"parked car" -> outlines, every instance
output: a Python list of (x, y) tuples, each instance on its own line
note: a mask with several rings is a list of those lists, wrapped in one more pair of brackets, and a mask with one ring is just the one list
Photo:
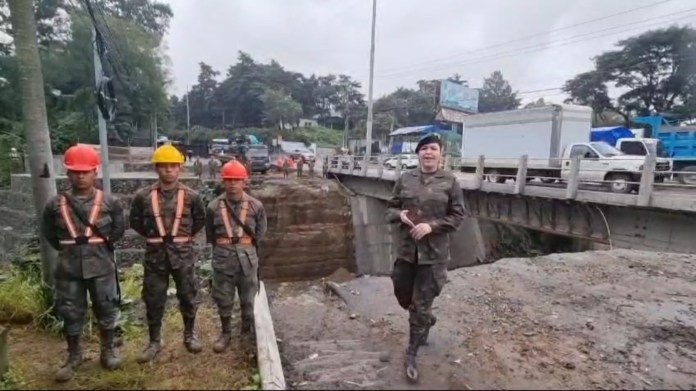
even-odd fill
[(401, 154), (401, 155), (397, 155), (388, 159), (384, 163), (385, 167), (389, 169), (395, 169), (399, 163), (399, 156), (401, 157), (401, 169), (410, 169), (418, 167), (419, 162), (418, 160), (418, 156), (414, 154)]

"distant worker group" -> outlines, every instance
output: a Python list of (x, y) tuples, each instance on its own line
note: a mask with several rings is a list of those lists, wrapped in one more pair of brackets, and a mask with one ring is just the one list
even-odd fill
[[(190, 353), (200, 353), (203, 348), (194, 330), (199, 298), (198, 277), (195, 270), (193, 237), (205, 228), (207, 242), (213, 245), (213, 262), (212, 295), (218, 309), (221, 325), (220, 335), (212, 349), (218, 353), (225, 352), (231, 341), (231, 315), (236, 291), (240, 297), (242, 317), (242, 335), (254, 337), (253, 313), (254, 297), (258, 291), (259, 277), (258, 241), (265, 235), (267, 223), (263, 204), (245, 192), (248, 179), (248, 169), (238, 161), (229, 161), (220, 170), (225, 192), (207, 205), (196, 191), (178, 181), (185, 158), (178, 149), (168, 144), (155, 149), (152, 159), (159, 181), (135, 193), (129, 216), (130, 227), (145, 238), (146, 246), (142, 295), (145, 306), (150, 341), (137, 358), (139, 364), (153, 360), (161, 350), (161, 331), (170, 275), (174, 281), (184, 328), (183, 344)], [(59, 261), (54, 271), (56, 312), (64, 321), (63, 332), (68, 346), (68, 358), (55, 375), (56, 382), (71, 380), (83, 359), (80, 341), (88, 304), (87, 297), (88, 292), (99, 324), (101, 343), (100, 363), (104, 369), (116, 369), (122, 364), (114, 345), (115, 332), (121, 298), (117, 267), (114, 256), (114, 243), (123, 237), (126, 227), (125, 213), (117, 198), (106, 195), (95, 186), (100, 159), (96, 151), (86, 145), (76, 145), (65, 151), (64, 162), (71, 188), (50, 200), (44, 209), (41, 221), (41, 234), (59, 253)]]

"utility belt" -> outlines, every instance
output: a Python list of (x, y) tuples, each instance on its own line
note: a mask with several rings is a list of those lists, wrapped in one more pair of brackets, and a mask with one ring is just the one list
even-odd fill
[(189, 236), (178, 236), (166, 235), (162, 237), (150, 237), (145, 239), (146, 243), (153, 244), (169, 244), (176, 243), (180, 244), (192, 242), (192, 238)]
[(248, 245), (252, 245), (253, 243), (252, 238), (248, 236), (244, 236), (242, 237), (231, 237), (233, 238), (225, 237), (220, 237), (216, 239), (216, 244), (221, 245), (235, 245), (239, 244)]

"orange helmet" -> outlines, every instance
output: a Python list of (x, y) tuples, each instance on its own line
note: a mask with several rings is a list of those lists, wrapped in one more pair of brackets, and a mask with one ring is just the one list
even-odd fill
[(248, 179), (248, 175), (246, 167), (243, 164), (236, 160), (231, 160), (222, 166), (221, 171), (221, 179)]
[(78, 144), (67, 149), (64, 155), (64, 165), (67, 170), (74, 171), (89, 171), (97, 169), (100, 164), (100, 157), (96, 150), (89, 146), (82, 144)]

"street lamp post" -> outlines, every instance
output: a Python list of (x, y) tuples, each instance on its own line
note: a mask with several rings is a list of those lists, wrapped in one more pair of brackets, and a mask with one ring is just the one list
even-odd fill
[(366, 173), (371, 154), (372, 138), (373, 116), (373, 95), (374, 73), (375, 43), (376, 17), (376, 5), (377, 1), (373, 0), (372, 11), (371, 47), (370, 52), (370, 66), (369, 75), (368, 98), (368, 110), (366, 126), (366, 150), (362, 172)]

